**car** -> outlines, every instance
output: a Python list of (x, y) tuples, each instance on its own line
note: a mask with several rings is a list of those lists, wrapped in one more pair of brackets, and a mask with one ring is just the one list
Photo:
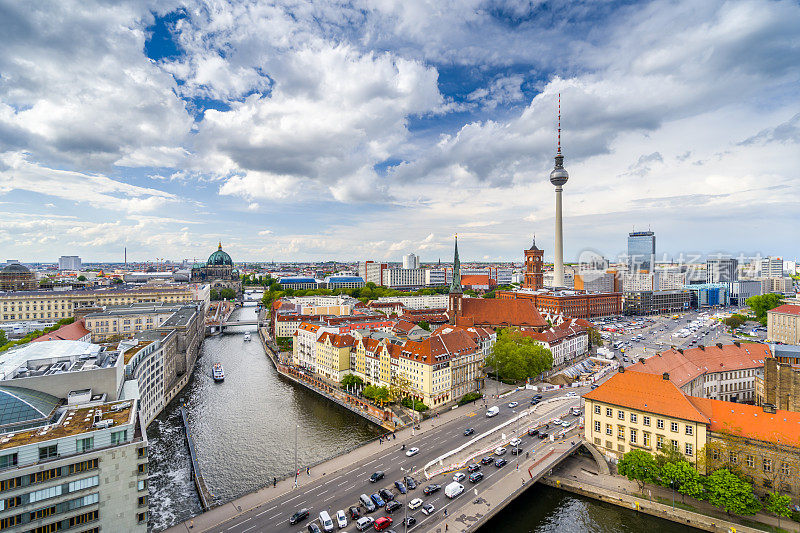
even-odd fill
[(552, 421), (554, 424), (554, 425), (558, 426), (562, 424), (562, 420), (559, 418), (557, 418)]
[(466, 478), (466, 474), (465, 474), (462, 472), (458, 472), (453, 476), (453, 480), (456, 482), (460, 482)]
[(529, 428), (528, 431), (528, 435), (531, 436), (536, 436), (539, 434), (539, 430), (534, 428)]
[(410, 457), (415, 455), (419, 453), (419, 448), (415, 447), (411, 447), (406, 453), (406, 456)]
[(473, 463), (468, 465), (468, 472), (471, 473), (480, 470), (480, 465), (475, 463)]
[(571, 426), (572, 424), (572, 422), (568, 421), (563, 421), (561, 425), (566, 428)]
[(423, 494), (428, 495), (433, 494), (441, 489), (441, 485), (437, 484), (428, 484), (423, 490)]
[(370, 497), (373, 502), (376, 506), (377, 507), (383, 507), (386, 503), (378, 493), (373, 493)]
[(412, 527), (416, 524), (417, 520), (412, 516), (407, 516), (404, 521), (407, 529)]
[(395, 498), (394, 494), (389, 490), (387, 489), (382, 489), (378, 491), (379, 495), (387, 502), (394, 500)]
[(428, 516), (431, 514), (435, 511), (435, 507), (431, 504), (427, 503), (423, 505), (421, 510), (424, 515)]
[(364, 531), (370, 527), (374, 523), (374, 519), (371, 517), (361, 517), (356, 523), (356, 527), (358, 531)]
[(387, 513), (392, 513), (396, 510), (402, 507), (401, 503), (397, 501), (390, 501), (386, 504), (385, 509)]
[(408, 503), (408, 508), (412, 510), (419, 508), (423, 503), (423, 500), (419, 498), (415, 498)]
[(361, 514), (360, 510), (358, 506), (350, 506), (348, 510), (350, 517), (351, 520), (357, 520), (361, 518)]
[(476, 483), (480, 481), (484, 478), (484, 474), (479, 471), (471, 473), (468, 479), (472, 483)]
[(536, 405), (540, 403), (541, 401), (542, 400), (532, 399), (530, 402), (531, 405)]
[(375, 504), (365, 493), (359, 496), (360, 502), (365, 508), (367, 512), (374, 512), (377, 508)]
[(290, 524), (292, 525), (296, 524), (309, 517), (310, 511), (306, 508), (302, 508), (294, 513), (290, 518)]
[(510, 402), (508, 405), (508, 407), (513, 409), (514, 408), (518, 406), (518, 402), (514, 401), (515, 402)]
[(492, 464), (494, 461), (493, 457), (489, 456), (488, 456), (481, 459), (481, 464), (483, 465)]
[(506, 453), (506, 448), (501, 446), (495, 449), (494, 452), (495, 455), (500, 456)]
[(316, 523), (317, 522), (311, 522), (307, 525), (307, 529), (309, 533), (322, 533), (321, 529), (320, 528)]
[(406, 494), (407, 492), (407, 488), (405, 484), (401, 481), (397, 480), (394, 484), (397, 489), (400, 493), (401, 494)]
[(381, 531), (387, 529), (392, 523), (391, 517), (385, 516), (377, 519), (374, 523), (374, 529), (377, 531)]
[(534, 395), (532, 399), (538, 400), (542, 400), (543, 396), (540, 394), (536, 394), (538, 395)]
[(339, 510), (336, 514), (336, 519), (338, 527), (341, 529), (346, 527), (348, 522), (344, 511), (343, 510)]
[(495, 466), (499, 468), (507, 464), (507, 462), (504, 458), (500, 458), (495, 461)]
[(513, 455), (517, 455), (521, 453), (522, 451), (522, 449), (518, 447), (514, 447), (512, 448), (511, 449), (511, 454)]
[(375, 483), (380, 480), (384, 478), (385, 474), (383, 471), (376, 471), (370, 476), (369, 480), (371, 483)]
[(474, 434), (474, 428), (466, 428), (463, 434), (464, 436), (468, 436)]
[(405, 476), (404, 478), (404, 482), (408, 489), (409, 490), (414, 490), (417, 486), (417, 484), (413, 477), (409, 476)]
[(520, 445), (519, 444), (521, 443), (521, 439), (517, 438), (514, 438), (510, 440), (510, 445), (515, 447)]

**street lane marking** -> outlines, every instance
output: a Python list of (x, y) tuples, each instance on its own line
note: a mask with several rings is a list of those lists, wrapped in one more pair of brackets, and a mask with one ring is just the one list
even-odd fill
[(302, 495), (300, 494), (299, 494), (293, 498), (287, 500), (286, 499), (284, 503), (287, 503), (291, 501), (300, 497)]
[(255, 528), (256, 526), (254, 525), (247, 529), (243, 530), (243, 532), (241, 533), (246, 533), (246, 532)]

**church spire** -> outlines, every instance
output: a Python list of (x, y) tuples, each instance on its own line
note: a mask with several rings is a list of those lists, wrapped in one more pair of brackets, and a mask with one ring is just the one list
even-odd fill
[(461, 293), (462, 291), (461, 283), (460, 262), (457, 243), (457, 233), (455, 236), (455, 248), (453, 266), (453, 271), (452, 280), (449, 291), (451, 293)]

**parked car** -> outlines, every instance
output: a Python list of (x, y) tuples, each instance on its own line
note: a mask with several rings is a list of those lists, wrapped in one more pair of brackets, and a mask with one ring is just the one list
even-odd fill
[(371, 495), (371, 498), (376, 507), (383, 507), (386, 503), (380, 495), (379, 493), (375, 493)]
[(471, 473), (468, 479), (472, 483), (476, 483), (482, 480), (484, 476), (482, 472), (478, 471)]
[(466, 478), (466, 474), (465, 474), (462, 472), (458, 472), (453, 476), (453, 480), (456, 482), (460, 482)]
[(379, 494), (384, 500), (388, 502), (394, 500), (395, 498), (394, 494), (389, 490), (387, 489), (382, 489), (378, 491)]
[(319, 521), (322, 529), (327, 533), (332, 533), (334, 530), (334, 525), (333, 521), (328, 512), (324, 510), (319, 513)]
[(495, 461), (494, 460), (491, 456), (487, 456), (481, 459), (481, 464), (486, 465), (491, 464)]
[(391, 517), (385, 516), (377, 519), (374, 524), (374, 529), (377, 531), (381, 531), (387, 529), (392, 523)]
[(359, 507), (355, 506), (351, 506), (348, 510), (350, 517), (350, 519), (355, 521), (361, 518), (361, 513)]
[(468, 436), (474, 434), (474, 428), (467, 428), (464, 432), (464, 436)]
[(416, 524), (417, 520), (412, 516), (407, 516), (404, 521), (407, 529), (412, 527)]
[(374, 523), (374, 519), (371, 517), (361, 517), (356, 523), (356, 527), (358, 531), (364, 531), (370, 527)]
[(374, 512), (377, 508), (374, 502), (365, 493), (359, 496), (360, 503), (365, 507), (367, 512)]
[(415, 455), (419, 453), (419, 448), (415, 447), (411, 447), (406, 453), (406, 455), (410, 457)]
[(521, 453), (522, 449), (518, 447), (515, 447), (511, 448), (511, 454), (513, 455), (517, 455)]
[(309, 510), (306, 508), (302, 508), (294, 513), (290, 518), (290, 524), (292, 525), (296, 524), (309, 517)]
[(441, 485), (437, 484), (431, 484), (426, 486), (423, 490), (424, 495), (429, 495), (434, 493), (440, 490), (441, 489)]
[(468, 465), (468, 472), (471, 473), (480, 470), (480, 465), (475, 463), (473, 463)]
[(431, 514), (435, 511), (435, 507), (431, 504), (427, 503), (423, 505), (421, 510), (424, 515), (428, 516)]
[(413, 490), (417, 487), (417, 483), (413, 477), (409, 476), (405, 476), (404, 479), (405, 484), (409, 490)]
[(310, 533), (322, 533), (321, 529), (320, 528), (316, 523), (317, 522), (310, 522), (307, 526), (307, 531)]
[(390, 501), (386, 504), (385, 509), (387, 513), (392, 513), (396, 510), (402, 507), (401, 503), (397, 501)]
[(370, 477), (369, 482), (374, 483), (384, 478), (385, 475), (383, 471), (375, 471)]
[(499, 468), (507, 464), (507, 462), (504, 458), (500, 458), (495, 461), (495, 466)]
[(416, 499), (411, 500), (408, 504), (409, 509), (413, 510), (418, 508), (423, 504), (423, 500), (419, 498), (414, 498)]
[(394, 484), (397, 489), (400, 493), (401, 494), (406, 494), (407, 492), (407, 488), (405, 484), (401, 481), (397, 480)]

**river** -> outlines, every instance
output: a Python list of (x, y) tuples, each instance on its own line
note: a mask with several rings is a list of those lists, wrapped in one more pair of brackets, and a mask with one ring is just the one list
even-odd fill
[[(295, 458), (295, 430), (297, 434), (297, 460), (299, 465), (309, 465), (377, 436), (382, 430), (349, 411), (301, 387), (293, 385), (278, 377), (255, 334), (255, 327), (242, 326), (229, 333), (207, 338), (203, 343), (193, 377), (185, 389), (148, 427), (150, 463), (150, 530), (160, 531), (200, 513), (201, 507), (191, 479), (189, 457), (178, 407), (185, 400), (196, 443), (199, 463), (208, 487), (220, 501), (226, 501), (271, 483), (272, 477), (293, 473)], [(651, 533), (696, 531), (672, 523), (542, 486), (529, 490), (482, 529), (480, 533), (503, 532), (569, 533), (574, 532), (621, 533), (646, 531)], [(211, 379), (210, 366), (215, 361), (222, 362), (226, 375), (224, 383), (216, 383)], [(251, 319), (255, 317), (255, 307), (248, 306), (234, 311), (232, 319)], [(243, 341), (244, 331), (253, 331), (251, 342)]]

